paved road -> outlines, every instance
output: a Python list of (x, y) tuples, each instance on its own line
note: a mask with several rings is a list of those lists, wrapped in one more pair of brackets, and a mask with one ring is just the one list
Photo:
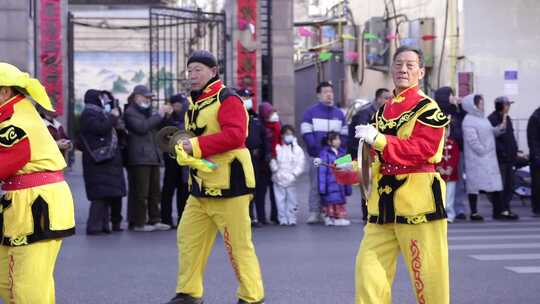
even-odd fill
[[(78, 235), (65, 240), (57, 265), (56, 275), (57, 303), (151, 303), (163, 303), (174, 294), (177, 266), (177, 254), (175, 240), (175, 231), (144, 233), (124, 232), (106, 236), (86, 236), (84, 224), (88, 209), (80, 169), (76, 167), (67, 175), (76, 199)], [(295, 227), (270, 226), (254, 230), (254, 240), (262, 266), (268, 304), (352, 304), (354, 297), (354, 259), (363, 234), (357, 192), (349, 200), (348, 206), (353, 224), (348, 227), (309, 226), (305, 224), (307, 201), (307, 181), (304, 177), (299, 188), (301, 205), (300, 224)], [(529, 217), (529, 209), (516, 200), (514, 209), (526, 218), (518, 223), (488, 222), (479, 224), (466, 222), (452, 224), (449, 229), (452, 303), (540, 303), (538, 288), (540, 277), (540, 221)], [(236, 303), (236, 283), (221, 240), (218, 238), (207, 268), (205, 299), (208, 304), (223, 304)], [(415, 303), (406, 270), (401, 260), (394, 285), (394, 303)], [(485, 215), (490, 214), (488, 203), (483, 199), (480, 203), (480, 210)]]

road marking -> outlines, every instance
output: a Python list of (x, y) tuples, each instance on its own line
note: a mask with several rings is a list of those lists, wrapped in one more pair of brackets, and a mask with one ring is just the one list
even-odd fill
[(538, 253), (526, 253), (522, 254), (489, 254), (469, 255), (469, 256), (477, 260), (486, 261), (493, 261), (514, 260), (536, 260), (540, 259), (540, 254)]
[(448, 250), (473, 250), (494, 249), (523, 249), (540, 248), (540, 243), (515, 243), (513, 244), (468, 244), (450, 245)]
[(540, 266), (522, 266), (518, 267), (503, 267), (506, 269), (515, 272), (519, 274), (539, 274), (540, 272)]
[(503, 232), (540, 232), (540, 228), (492, 228), (486, 227), (488, 228), (468, 229), (463, 229), (459, 228), (455, 229), (448, 229), (449, 234), (450, 233), (476, 233), (478, 232), (485, 233), (498, 232), (496, 233)]
[(523, 239), (540, 239), (540, 235), (491, 235), (487, 236), (483, 235), (484, 236), (449, 236), (448, 239), (450, 241), (455, 241), (476, 240), (502, 240)]

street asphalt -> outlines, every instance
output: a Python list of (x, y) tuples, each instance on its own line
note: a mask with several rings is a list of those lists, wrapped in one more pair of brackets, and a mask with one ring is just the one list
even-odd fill
[[(152, 304), (164, 303), (174, 295), (177, 267), (176, 230), (146, 233), (126, 231), (102, 236), (87, 236), (84, 232), (89, 203), (86, 199), (80, 164), (76, 163), (66, 174), (76, 201), (77, 235), (65, 240), (57, 262), (56, 277), (57, 303)], [(299, 183), (298, 192), (300, 204), (299, 223), (296, 227), (267, 226), (253, 229), (253, 237), (263, 274), (267, 304), (354, 304), (354, 286), (355, 258), (363, 233), (358, 190), (348, 200), (348, 208), (352, 225), (347, 227), (329, 227), (305, 224), (307, 209), (308, 182), (305, 174)], [(451, 282), (451, 303), (540, 303), (540, 220), (530, 217), (530, 207), (517, 199), (512, 203), (514, 210), (524, 218), (516, 223), (494, 222), (489, 218), (490, 210), (489, 203), (483, 198), (480, 202), (480, 209), (487, 219), (484, 223), (457, 222), (449, 226)], [(205, 283), (205, 304), (236, 304), (236, 281), (222, 241), (218, 236), (206, 270)], [(415, 303), (408, 274), (401, 259), (393, 288), (393, 303)]]

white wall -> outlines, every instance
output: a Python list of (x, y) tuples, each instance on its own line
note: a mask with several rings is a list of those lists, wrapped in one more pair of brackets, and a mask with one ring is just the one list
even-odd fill
[(526, 150), (526, 121), (534, 110), (540, 106), (540, 100), (537, 96), (540, 72), (540, 9), (540, 0), (478, 0), (474, 1), (464, 1), (463, 6), (464, 34), (464, 54), (470, 63), (469, 68), (473, 70), (475, 81), (475, 91), (484, 95), (486, 100), (486, 110), (489, 114), (493, 109), (493, 101), (495, 97), (504, 94), (504, 70), (518, 70), (517, 84), (519, 88), (518, 94), (510, 97), (516, 101), (510, 112), (510, 116), (515, 120), (514, 124), (517, 125), (520, 148)]

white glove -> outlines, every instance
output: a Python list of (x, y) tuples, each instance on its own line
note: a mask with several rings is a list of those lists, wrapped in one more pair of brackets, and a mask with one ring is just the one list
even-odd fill
[(374, 126), (370, 125), (360, 125), (355, 127), (355, 137), (361, 139), (362, 139), (367, 143), (371, 145), (374, 143), (375, 139), (379, 132), (377, 130)]
[(320, 158), (314, 158), (313, 163), (313, 164), (315, 167), (319, 167), (321, 165), (322, 161)]

